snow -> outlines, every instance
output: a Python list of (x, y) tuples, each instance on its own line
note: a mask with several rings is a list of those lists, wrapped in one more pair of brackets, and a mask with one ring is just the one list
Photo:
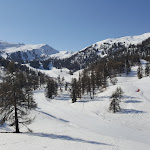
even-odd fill
[(20, 44), (16, 44), (0, 41), (0, 46), (1, 56), (5, 58), (5, 60), (8, 56), (9, 55), (13, 53), (20, 52), (21, 54), (21, 58), (24, 60), (33, 60), (37, 58), (47, 59), (49, 58), (53, 58), (64, 59), (70, 57), (74, 54), (74, 52), (68, 51), (60, 51), (60, 52), (58, 51), (46, 44), (30, 45)]
[(39, 70), (42, 72), (51, 77), (57, 78), (56, 77), (60, 76), (61, 78), (64, 77), (65, 81), (70, 82), (71, 82), (72, 78), (76, 78), (80, 75), (79, 74), (80, 71), (75, 72), (73, 75), (70, 75), (69, 72), (70, 70), (66, 68), (58, 69), (54, 67), (50, 70)]
[(56, 78), (60, 76), (60, 78), (64, 78), (66, 82), (72, 82), (70, 81), (74, 78), (78, 78), (79, 77), (79, 73), (83, 71), (81, 70), (79, 70), (73, 73), (73, 75), (70, 75), (70, 70), (66, 68), (58, 69), (56, 67), (52, 67), (52, 66), (50, 63), (51, 68), (50, 66), (50, 70), (46, 70), (42, 69), (42, 65), (40, 69), (36, 69), (32, 67), (28, 64), (25, 64), (26, 66), (35, 71), (44, 73), (45, 74), (49, 76), (50, 77)]
[[(140, 44), (145, 40), (149, 38), (150, 38), (150, 33), (145, 33), (145, 34), (134, 36), (128, 36), (119, 38), (115, 38), (103, 40), (91, 45), (92, 46), (86, 47), (83, 49), (82, 49), (78, 52), (76, 52), (76, 54), (80, 53), (82, 54), (79, 55), (84, 55), (85, 50), (87, 49), (86, 53), (88, 53), (89, 50), (90, 52), (90, 50), (93, 51), (93, 48), (97, 50), (98, 50), (97, 55), (98, 55), (102, 58), (106, 56), (107, 56), (107, 50), (112, 49), (113, 51), (118, 50), (119, 47), (121, 46), (125, 46), (127, 48), (132, 44), (136, 45)], [(104, 53), (102, 56), (102, 52)], [(118, 47), (113, 46), (115, 45)], [(84, 52), (82, 53), (80, 52)]]
[(71, 57), (74, 53), (75, 52), (67, 51), (61, 51), (58, 53), (50, 55), (51, 58), (66, 59), (65, 58)]
[(13, 44), (6, 42), (4, 42), (0, 41), (0, 48), (1, 56), (5, 58), (10, 55), (18, 52), (21, 54), (17, 57), (22, 57), (19, 59), (26, 60), (31, 60), (43, 58), (48, 57), (49, 55), (58, 53), (58, 51), (46, 44), (33, 45), (17, 44)]
[(32, 51), (33, 49), (37, 50), (36, 49), (46, 48), (46, 50), (50, 50), (49, 49), (53, 50), (54, 49), (49, 46), (45, 44), (40, 44), (38, 45), (22, 45), (14, 47), (4, 48), (4, 51), (7, 53), (13, 53), (19, 51), (25, 51), (23, 52)]
[[(20, 131), (26, 132), (21, 134), (7, 133), (0, 133), (0, 145), (1, 149), (6, 150), (27, 150), (25, 149), (32, 150), (34, 149), (39, 150), (85, 150), (148, 150), (150, 149), (150, 88), (150, 77), (145, 77), (139, 80), (136, 73), (138, 67), (133, 67), (131, 73), (127, 76), (124, 74), (118, 77), (118, 81), (117, 85), (110, 85), (107, 90), (101, 93), (100, 94), (97, 90), (97, 94), (93, 100), (92, 100), (86, 95), (75, 103), (71, 103), (68, 91), (59, 92), (58, 96), (54, 99), (45, 98), (44, 93), (44, 89), (41, 89), (34, 91), (34, 98), (38, 105), (38, 108), (31, 114), (36, 116), (36, 120), (28, 127), (33, 130), (33, 133), (26, 133), (27, 129), (23, 126)], [(109, 112), (108, 110), (110, 102), (109, 98), (112, 93), (117, 87), (121, 87), (124, 92), (124, 98), (121, 103), (122, 112), (114, 114)], [(65, 68), (62, 73), (54, 67), (50, 74), (54, 76), (65, 72)], [(4, 127), (0, 127), (0, 132), (9, 131), (13, 131), (6, 123)], [(141, 92), (136, 92), (138, 88)], [(144, 60), (141, 64), (145, 65)]]
[(94, 44), (93, 45), (97, 44), (95, 45), (98, 45), (95, 47), (98, 47), (103, 44), (106, 43), (112, 44), (111, 45), (115, 43), (120, 43), (118, 42), (123, 43), (124, 43), (125, 46), (129, 46), (131, 44), (138, 45), (136, 44), (141, 44), (142, 42), (143, 41), (149, 38), (150, 37), (150, 33), (145, 33), (145, 34), (134, 36), (127, 36), (125, 37), (108, 39), (98, 42)]

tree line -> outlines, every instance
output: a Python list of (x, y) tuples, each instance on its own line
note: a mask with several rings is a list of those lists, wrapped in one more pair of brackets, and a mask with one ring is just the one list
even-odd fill
[(71, 92), (72, 102), (76, 102), (77, 99), (82, 97), (85, 93), (89, 94), (92, 100), (94, 98), (95, 92), (96, 89), (100, 91), (101, 92), (106, 89), (109, 84), (116, 84), (117, 81), (116, 76), (120, 76), (123, 73), (129, 74), (132, 66), (139, 66), (137, 71), (138, 77), (138, 78), (142, 78), (142, 77), (144, 73), (142, 72), (145, 72), (145, 76), (149, 76), (150, 72), (150, 66), (148, 62), (146, 65), (145, 70), (143, 70), (140, 60), (141, 59), (148, 60), (146, 61), (150, 62), (150, 38), (144, 41), (143, 42), (143, 43), (136, 46), (135, 45), (131, 45), (127, 48), (124, 47), (121, 49), (112, 53), (112, 51), (110, 51), (109, 55), (91, 64), (81, 72), (78, 79), (73, 79), (71, 85), (72, 88)]
[[(34, 118), (30, 118), (29, 115), (31, 110), (35, 109), (38, 106), (33, 98), (33, 90), (35, 90), (40, 87), (44, 84), (47, 84), (47, 87), (46, 96), (50, 97), (54, 94), (56, 94), (54, 91), (55, 88), (52, 87), (55, 83), (53, 79), (39, 72), (36, 72), (32, 70), (27, 69), (27, 68), (23, 71), (18, 67), (17, 67), (16, 63), (9, 61), (9, 63), (5, 66), (7, 67), (5, 70), (4, 74), (0, 83), (0, 123), (2, 124), (6, 122), (8, 122), (10, 126), (14, 126), (15, 128), (15, 133), (20, 133), (20, 127), (18, 127), (22, 125), (26, 126), (31, 123)], [(58, 87), (55, 84), (56, 88)]]

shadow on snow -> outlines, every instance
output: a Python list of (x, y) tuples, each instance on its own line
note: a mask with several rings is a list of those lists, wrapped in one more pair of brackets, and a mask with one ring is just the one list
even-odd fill
[(62, 94), (64, 95), (60, 95), (56, 97), (55, 96), (55, 100), (63, 101), (67, 101), (71, 99), (70, 98), (68, 94)]
[(123, 103), (142, 103), (142, 101), (132, 100), (128, 100)]
[(67, 122), (65, 123), (70, 122), (61, 118), (58, 118), (48, 113), (38, 110), (36, 110), (36, 111), (46, 115), (53, 118), (63, 122)]
[(99, 142), (93, 141), (85, 140), (78, 138), (74, 138), (70, 136), (64, 135), (49, 134), (47, 133), (36, 133), (32, 134), (28, 134), (32, 136), (44, 137), (52, 139), (57, 139), (71, 141), (85, 143), (93, 144), (100, 145), (112, 146), (114, 145)]
[(132, 109), (123, 109), (122, 108), (121, 113), (128, 114), (129, 113), (134, 114), (141, 113), (145, 113), (147, 112), (143, 111)]

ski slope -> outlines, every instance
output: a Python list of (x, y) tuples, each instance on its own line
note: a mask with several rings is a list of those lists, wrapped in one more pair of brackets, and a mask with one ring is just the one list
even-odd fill
[[(20, 130), (26, 132), (21, 134), (4, 133), (0, 133), (0, 149), (5, 150), (50, 150), (119, 150), (150, 150), (150, 86), (150, 77), (145, 77), (139, 80), (136, 74), (137, 67), (133, 67), (131, 72), (129, 76), (123, 75), (118, 77), (118, 81), (117, 85), (110, 85), (107, 90), (102, 93), (98, 93), (92, 101), (86, 94), (82, 99), (77, 102), (72, 104), (68, 92), (64, 91), (58, 94), (56, 98), (52, 100), (45, 98), (43, 89), (36, 90), (34, 93), (34, 98), (38, 105), (38, 108), (32, 112), (32, 116), (36, 116), (35, 121), (28, 127), (33, 130), (33, 133), (26, 133), (27, 129), (23, 126)], [(122, 112), (114, 114), (108, 111), (109, 105), (110, 103), (109, 98), (112, 93), (117, 87), (121, 87), (124, 92), (124, 98), (121, 103)], [(6, 125), (0, 128), (0, 132), (8, 131), (12, 131), (12, 129)], [(138, 88), (141, 92), (136, 92)]]

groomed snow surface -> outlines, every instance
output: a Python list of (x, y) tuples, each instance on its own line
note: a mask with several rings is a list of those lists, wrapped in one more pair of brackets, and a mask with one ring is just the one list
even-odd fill
[[(127, 76), (125, 75), (118, 77), (118, 81), (117, 85), (112, 85), (108, 87), (106, 91), (102, 93), (98, 93), (93, 100), (90, 99), (86, 96), (77, 102), (72, 104), (68, 92), (59, 93), (59, 94), (56, 98), (51, 100), (44, 97), (44, 89), (36, 90), (34, 93), (34, 98), (38, 105), (38, 108), (32, 112), (32, 116), (36, 116), (34, 122), (30, 125), (28, 127), (33, 130), (33, 133), (27, 133), (27, 129), (24, 127), (21, 128), (21, 131), (26, 133), (17, 134), (13, 133), (0, 133), (0, 149), (5, 150), (74, 150), (150, 150), (150, 86), (150, 77), (145, 77), (141, 79), (137, 79), (136, 71), (138, 67), (133, 67), (131, 74)], [(124, 92), (124, 98), (121, 103), (122, 112), (114, 114), (109, 112), (108, 110), (110, 102), (109, 98), (112, 93), (117, 87), (121, 87)], [(0, 128), (0, 132), (10, 131), (14, 130), (6, 125)], [(136, 92), (138, 88), (141, 92)]]

